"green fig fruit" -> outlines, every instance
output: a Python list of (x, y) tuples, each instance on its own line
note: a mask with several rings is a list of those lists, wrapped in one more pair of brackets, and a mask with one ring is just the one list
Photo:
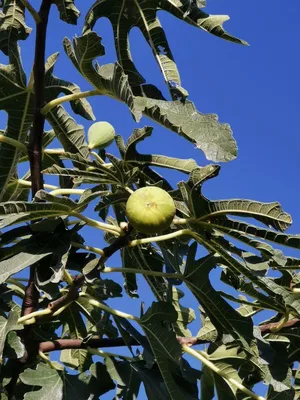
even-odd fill
[(109, 123), (105, 121), (99, 121), (94, 123), (90, 126), (90, 127), (88, 131), (88, 146), (90, 150), (95, 149), (103, 149), (109, 146), (114, 140), (115, 134), (115, 130), (113, 126)]
[(171, 196), (164, 190), (158, 187), (150, 186), (141, 188), (132, 193), (129, 198), (126, 205), (126, 215), (129, 222), (135, 229), (142, 233), (151, 234), (160, 233), (169, 227), (174, 217), (176, 210), (174, 202)]

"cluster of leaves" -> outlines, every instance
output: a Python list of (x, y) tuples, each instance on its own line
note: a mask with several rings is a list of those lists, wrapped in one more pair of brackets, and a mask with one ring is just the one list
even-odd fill
[[(202, 194), (202, 185), (219, 174), (220, 168), (216, 163), (201, 167), (193, 160), (139, 153), (136, 147), (141, 140), (150, 140), (152, 128), (135, 129), (126, 144), (121, 136), (116, 136), (118, 156), (106, 152), (90, 153), (85, 138), (84, 128), (67, 112), (59, 95), (68, 95), (73, 112), (89, 120), (95, 119), (90, 104), (81, 96), (78, 85), (56, 77), (53, 73), (58, 54), (51, 55), (46, 62), (45, 87), (45, 115), (53, 130), (44, 133), (42, 169), (45, 179), (52, 174), (59, 178), (59, 187), (44, 186), (52, 191), (41, 190), (29, 201), (30, 171), (20, 179), (17, 166), (28, 161), (26, 150), (33, 119), (35, 94), (31, 77), (27, 78), (22, 66), (18, 42), (27, 38), (31, 30), (25, 23), (25, 0), (4, 0), (0, 17), (0, 49), (8, 58), (8, 65), (0, 65), (0, 108), (8, 113), (8, 124), (0, 134), (0, 273), (1, 313), (0, 317), (1, 399), (7, 399), (15, 362), (24, 356), (26, 349), (19, 336), (25, 323), (32, 324), (32, 339), (40, 348), (40, 358), (20, 372), (14, 398), (92, 399), (116, 388), (117, 398), (135, 399), (143, 383), (148, 399), (213, 399), (215, 392), (219, 399), (243, 399), (256, 398), (252, 390), (257, 382), (267, 385), (267, 399), (292, 399), (300, 397), (299, 371), (292, 369), (300, 359), (298, 350), (300, 341), (300, 300), (297, 294), (299, 259), (288, 257), (269, 243), (300, 249), (300, 236), (286, 234), (292, 218), (277, 204), (240, 199), (211, 201)], [(105, 94), (126, 103), (137, 122), (143, 114), (195, 144), (213, 162), (229, 161), (236, 156), (236, 147), (229, 125), (219, 123), (216, 116), (201, 114), (187, 98), (188, 93), (181, 85), (179, 74), (164, 32), (156, 13), (163, 10), (214, 35), (241, 44), (246, 43), (224, 32), (222, 24), (229, 17), (208, 15), (202, 10), (206, 5), (204, 0), (171, 1), (167, 0), (97, 0), (86, 16), (82, 36), (64, 40), (64, 49), (72, 64), (92, 86), (93, 93)], [(152, 306), (136, 318), (108, 307), (109, 299), (123, 296), (122, 286), (103, 276), (111, 270), (95, 254), (106, 255), (105, 250), (89, 248), (80, 232), (84, 226), (102, 229), (110, 250), (125, 234), (119, 226), (126, 221), (125, 205), (131, 191), (147, 185), (159, 186), (169, 192), (176, 204), (176, 217), (165, 235), (150, 237), (130, 229), (125, 233), (126, 241), (119, 246), (126, 296), (139, 297), (136, 274), (143, 274), (155, 298)], [(128, 36), (132, 27), (138, 27), (145, 37), (160, 67), (170, 91), (171, 100), (166, 100), (155, 86), (146, 82), (133, 63), (129, 49)], [(118, 63), (100, 65), (94, 60), (105, 53), (98, 34), (92, 29), (100, 17), (107, 17), (113, 26)], [(37, 314), (28, 318), (20, 317), (26, 289), (18, 274), (29, 266), (35, 266), (35, 284), (41, 295)], [(182, 306), (181, 299), (188, 289), (199, 303), (202, 324), (200, 330), (193, 335), (188, 326), (195, 318), (195, 310)], [(193, 369), (184, 356), (182, 343), (190, 340), (190, 344), (207, 343), (206, 351), (191, 351), (195, 357), (202, 360), (202, 371)], [(79, 14), (73, 0), (55, 0), (61, 19), (75, 25)], [(111, 344), (120, 338), (131, 357), (96, 350), (95, 339), (105, 347), (105, 338)], [(75, 289), (69, 271), (84, 275), (76, 297), (56, 309), (55, 304)], [(156, 172), (155, 167), (175, 170), (187, 177), (174, 188), (165, 177)], [(229, 292), (215, 290), (209, 276), (216, 267), (220, 273), (221, 280), (231, 288)], [(60, 362), (49, 360), (42, 351), (59, 342)], [(99, 221), (87, 217), (83, 212), (95, 198)], [(255, 326), (253, 318), (266, 310), (272, 310), (272, 318)], [(48, 149), (54, 139), (58, 139), (64, 150)], [(199, 259), (197, 250), (201, 246), (207, 254)], [(94, 361), (95, 355), (106, 357), (104, 363)], [(254, 218), (258, 225), (253, 225), (242, 218)], [(71, 200), (72, 193), (80, 194), (79, 200)], [(280, 277), (273, 278), (272, 271), (280, 271)], [(184, 292), (178, 289), (181, 284), (185, 285)]]

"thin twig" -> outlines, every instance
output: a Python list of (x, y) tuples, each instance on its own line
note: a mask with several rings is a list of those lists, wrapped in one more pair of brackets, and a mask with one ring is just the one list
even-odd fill
[(90, 347), (93, 348), (119, 347), (129, 345), (133, 346), (137, 346), (141, 344), (133, 338), (130, 338), (126, 343), (122, 337), (118, 338), (92, 338), (87, 341), (84, 341), (80, 339), (59, 339), (52, 341), (43, 342), (39, 344), (39, 351), (44, 352), (48, 352), (67, 349), (78, 349), (82, 348), (82, 349)]
[(103, 253), (101, 256), (97, 265), (97, 267), (104, 265), (104, 264), (107, 260), (111, 256), (122, 248), (127, 246), (130, 242), (129, 241), (129, 235), (133, 228), (127, 225), (126, 224), (126, 228), (122, 231), (124, 234), (118, 237), (113, 243), (106, 247), (102, 249)]
[(41, 23), (41, 18), (39, 14), (34, 8), (28, 1), (29, 0), (20, 0), (21, 2), (24, 6), (29, 12), (32, 16), (35, 21), (36, 25), (37, 24)]
[(192, 349), (186, 345), (183, 345), (182, 348), (185, 352), (191, 355), (200, 361), (211, 370), (215, 372), (217, 374), (222, 377), (240, 390), (248, 396), (255, 400), (265, 400), (265, 398), (261, 396), (257, 395), (245, 386), (240, 382), (233, 378), (222, 369), (221, 369), (208, 359), (208, 357), (204, 352), (200, 351), (198, 352), (193, 349)]
[(97, 89), (93, 90), (92, 90), (84, 92), (80, 92), (60, 97), (51, 101), (44, 106), (41, 111), (42, 114), (45, 115), (53, 108), (65, 102), (72, 101), (92, 96), (100, 95), (103, 93)]

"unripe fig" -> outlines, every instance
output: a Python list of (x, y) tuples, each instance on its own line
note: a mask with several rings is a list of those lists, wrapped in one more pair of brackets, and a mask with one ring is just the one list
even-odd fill
[(126, 205), (126, 215), (130, 224), (138, 231), (147, 234), (153, 234), (162, 232), (169, 227), (174, 217), (176, 210), (174, 202), (171, 196), (164, 190), (157, 187), (151, 186), (141, 188), (132, 193), (129, 198)]
[(109, 123), (105, 121), (100, 121), (93, 123), (90, 127), (88, 131), (88, 146), (90, 150), (95, 149), (103, 149), (107, 147), (114, 141), (115, 133), (114, 127)]

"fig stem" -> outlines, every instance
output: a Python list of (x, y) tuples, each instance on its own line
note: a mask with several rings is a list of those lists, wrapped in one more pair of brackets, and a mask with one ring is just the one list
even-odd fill
[(27, 147), (22, 143), (12, 138), (8, 137), (4, 135), (0, 135), (0, 142), (2, 142), (10, 145), (20, 150), (24, 153), (27, 154)]
[(42, 351), (38, 351), (40, 352), (38, 353), (40, 358), (44, 360), (52, 369), (59, 370), (51, 361)]
[(168, 278), (179, 279), (184, 280), (184, 276), (182, 274), (178, 273), (167, 273), (155, 271), (139, 269), (131, 268), (124, 268), (110, 267), (106, 267), (100, 271), (102, 272), (100, 273), (110, 273), (119, 272), (124, 274), (125, 273), (131, 273), (140, 274), (148, 276), (154, 276)]
[(115, 353), (107, 352), (102, 351), (102, 350), (89, 347), (87, 347), (87, 351), (92, 354), (95, 355), (102, 357), (115, 357), (128, 360), (129, 361), (136, 361), (136, 358), (127, 356), (120, 355)]
[(85, 216), (79, 213), (74, 211), (69, 214), (87, 223), (87, 225), (91, 226), (96, 228), (113, 234), (117, 236), (123, 235), (124, 233), (122, 229), (117, 226), (110, 224), (103, 223)]
[(276, 327), (270, 329), (271, 331), (271, 333), (276, 333), (280, 331), (285, 325), (286, 323), (289, 319), (289, 314), (288, 310), (285, 314), (284, 318), (280, 321)]
[(168, 240), (184, 235), (188, 235), (193, 237), (195, 236), (194, 232), (189, 229), (183, 229), (181, 230), (168, 234), (157, 236), (144, 238), (142, 239), (137, 239), (130, 242), (128, 246), (130, 247), (134, 247), (143, 244), (145, 244), (153, 242), (158, 242)]
[(95, 158), (101, 165), (106, 166), (106, 163), (105, 162), (96, 152), (92, 151), (89, 153), (95, 157)]
[(79, 295), (81, 297), (86, 297), (88, 300), (89, 304), (93, 305), (93, 306), (101, 309), (109, 313), (117, 316), (122, 318), (129, 319), (138, 322), (141, 320), (139, 318), (127, 313), (114, 309), (102, 303), (101, 303), (88, 294), (84, 292), (80, 292)]
[(40, 15), (35, 9), (29, 2), (28, 0), (21, 0), (21, 2), (31, 15), (33, 18), (36, 24), (40, 24), (41, 23), (41, 19)]
[(182, 349), (187, 353), (194, 357), (200, 361), (206, 366), (214, 372), (220, 376), (246, 394), (255, 400), (265, 400), (265, 398), (257, 395), (249, 389), (233, 378), (231, 377), (219, 368), (213, 363), (209, 360), (207, 355), (202, 351), (196, 351), (188, 346), (186, 345), (182, 345)]
[(127, 186), (123, 186), (123, 187), (127, 192), (131, 194), (134, 193), (134, 190), (133, 190)]
[(65, 150), (62, 148), (54, 148), (52, 149), (44, 149), (43, 152), (47, 154), (61, 155), (61, 154), (65, 153)]
[[(30, 187), (32, 186), (30, 181), (27, 181), (22, 179), (18, 179), (17, 182), (18, 183), (21, 185), (25, 186)], [(53, 185), (48, 184), (44, 184), (44, 188), (55, 190), (59, 188), (58, 187)]]
[(50, 192), (50, 194), (54, 196), (70, 194), (80, 195), (84, 193), (85, 190), (83, 189), (75, 189), (59, 188)]
[(51, 109), (65, 102), (72, 101), (84, 98), (91, 96), (101, 95), (103, 93), (97, 89), (88, 91), (82, 92), (80, 92), (68, 95), (63, 96), (55, 99), (47, 103), (41, 110), (41, 115), (45, 115), (52, 110)]
[(39, 310), (23, 316), (18, 319), (18, 324), (21, 324), (28, 320), (30, 320), (32, 318), (38, 317), (46, 315), (51, 314), (51, 310), (47, 308), (45, 309)]
[(103, 250), (102, 249), (90, 246), (81, 244), (76, 242), (71, 242), (71, 244), (73, 247), (83, 249), (103, 256), (104, 254)]

